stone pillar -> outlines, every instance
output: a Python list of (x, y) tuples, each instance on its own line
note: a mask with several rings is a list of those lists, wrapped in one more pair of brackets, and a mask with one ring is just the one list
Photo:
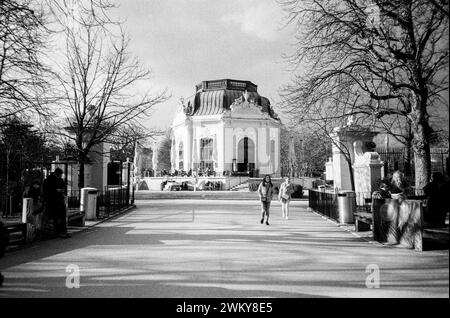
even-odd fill
[(104, 142), (94, 145), (88, 154), (90, 160), (90, 164), (85, 164), (85, 181), (84, 183), (85, 187), (94, 187), (99, 189), (103, 189), (107, 184), (108, 165), (110, 158), (109, 144)]
[(176, 163), (176, 149), (175, 136), (172, 136), (171, 143), (171, 150), (170, 155), (171, 153), (171, 172), (173, 172), (175, 171)]
[[(373, 150), (373, 138), (379, 133), (371, 131), (366, 128), (356, 125), (351, 124), (346, 126), (335, 128), (332, 135), (333, 141), (332, 149), (333, 153), (333, 175), (334, 187), (340, 190), (352, 190), (351, 185), (351, 179), (350, 168), (346, 158), (350, 156), (351, 167), (355, 162), (355, 157), (362, 156), (365, 152)], [(356, 140), (361, 143), (355, 144)], [(356, 153), (355, 152), (355, 145), (357, 146)]]
[(85, 163), (84, 166), (84, 186), (87, 187), (92, 187), (95, 182), (93, 181), (95, 180), (93, 172), (93, 165), (91, 164)]
[(334, 144), (332, 148), (333, 154), (332, 160), (333, 164), (332, 169), (333, 174), (334, 188), (341, 190), (352, 190), (351, 187), (350, 172), (346, 158), (342, 151), (337, 147)]
[[(379, 153), (375, 152), (366, 152), (355, 157), (355, 162), (353, 166), (355, 182), (355, 191), (357, 195), (358, 204), (364, 205), (364, 198), (370, 198), (372, 192), (376, 190), (378, 181), (382, 178), (382, 173), (383, 163), (380, 159)], [(358, 140), (355, 144), (362, 144)], [(360, 145), (354, 145), (359, 149)]]
[(121, 170), (122, 176), (122, 186), (128, 186), (128, 181), (130, 184), (130, 189), (132, 185), (132, 177), (134, 169), (135, 168), (133, 162), (130, 161), (128, 157), (125, 162), (122, 163), (122, 172)]
[(219, 127), (217, 131), (218, 141), (217, 147), (218, 157), (218, 171), (222, 176), (223, 171), (226, 170), (224, 165), (225, 159), (225, 154), (224, 156), (225, 151), (224, 147), (225, 143), (225, 130), (224, 123), (222, 122)]
[(184, 152), (184, 169), (187, 173), (192, 166), (192, 157), (193, 137), (193, 126), (192, 121), (190, 117), (189, 116), (186, 120), (186, 141), (184, 147), (185, 151)]
[(196, 138), (194, 136), (193, 140), (193, 144), (192, 151), (193, 151), (192, 158), (192, 171), (196, 173), (199, 166), (199, 151), (198, 142)]
[(108, 179), (108, 164), (111, 160), (111, 155), (110, 150), (111, 146), (110, 144), (105, 142), (102, 146), (103, 146), (102, 163), (102, 168), (101, 166), (102, 172), (102, 188), (99, 189), (103, 189), (106, 185), (107, 187)]
[(333, 161), (331, 157), (330, 157), (328, 161), (325, 165), (326, 167), (326, 180), (333, 180)]

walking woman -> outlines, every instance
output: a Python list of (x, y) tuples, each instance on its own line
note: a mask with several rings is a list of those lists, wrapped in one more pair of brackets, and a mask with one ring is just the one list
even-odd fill
[(286, 219), (290, 218), (289, 217), (289, 205), (293, 191), (293, 188), (289, 177), (285, 177), (285, 181), (281, 184), (280, 189), (278, 196), (279, 201), (281, 202), (282, 210), (282, 217)]
[(263, 180), (260, 184), (258, 188), (258, 194), (260, 199), (262, 211), (261, 219), (261, 223), (262, 225), (264, 221), (264, 217), (266, 217), (266, 225), (269, 225), (269, 211), (273, 193), (273, 184), (272, 184), (270, 175), (266, 175)]

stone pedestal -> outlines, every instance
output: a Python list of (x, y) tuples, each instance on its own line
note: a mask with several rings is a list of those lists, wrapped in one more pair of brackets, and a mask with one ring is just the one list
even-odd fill
[(378, 152), (364, 152), (363, 142), (359, 141), (354, 142), (355, 156), (355, 161), (353, 166), (355, 185), (355, 192), (358, 193), (357, 199), (359, 205), (364, 205), (364, 198), (370, 198), (373, 191), (378, 190), (378, 182), (382, 177), (382, 173), (383, 163), (380, 159)]
[[(333, 154), (332, 160), (333, 164), (332, 168), (334, 185), (335, 189), (342, 190), (352, 190), (350, 169), (354, 167), (355, 161), (359, 162), (366, 152), (370, 152), (373, 151), (373, 139), (378, 133), (356, 125), (351, 125), (349, 126), (339, 127), (335, 128), (332, 136), (333, 140), (333, 144), (332, 148)], [(357, 171), (360, 175), (363, 172)], [(349, 165), (348, 160), (350, 160), (351, 165)], [(358, 188), (354, 190), (358, 193)], [(357, 178), (355, 175), (355, 181)]]
[[(127, 161), (123, 162), (122, 167), (122, 186), (128, 185), (128, 181), (131, 185), (132, 181), (133, 173), (134, 169), (134, 165), (133, 162), (129, 161), (129, 158), (127, 158)], [(140, 175), (138, 181), (140, 182)]]
[(108, 168), (108, 164), (110, 160), (109, 144), (105, 143), (101, 143), (92, 147), (92, 148), (88, 155), (90, 162), (85, 164), (84, 183), (84, 187), (93, 187), (99, 189), (104, 189), (105, 186), (107, 186)]

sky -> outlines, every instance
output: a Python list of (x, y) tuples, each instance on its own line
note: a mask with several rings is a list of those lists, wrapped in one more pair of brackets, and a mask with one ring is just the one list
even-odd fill
[(157, 106), (148, 122), (149, 127), (164, 129), (169, 127), (177, 108), (180, 97), (188, 97), (195, 93), (195, 85), (202, 81), (226, 78), (248, 80), (257, 85), (260, 95), (268, 97), (273, 105), (279, 101), (278, 93), (281, 86), (289, 81), (290, 75), (282, 56), (289, 52), (292, 41), (292, 27), (283, 28), (283, 15), (280, 5), (274, 0), (118, 0), (119, 7), (112, 12), (114, 17), (123, 19), (123, 25), (130, 37), (130, 51), (147, 67), (152, 70), (152, 79), (148, 84), (153, 91), (167, 89), (172, 96), (169, 100)]

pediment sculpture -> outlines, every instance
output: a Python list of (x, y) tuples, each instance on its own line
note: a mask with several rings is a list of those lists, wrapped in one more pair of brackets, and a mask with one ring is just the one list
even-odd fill
[(186, 102), (184, 98), (182, 96), (179, 100), (179, 104), (181, 107), (183, 111), (187, 116), (191, 116), (193, 113), (193, 108), (190, 100)]
[(240, 98), (235, 100), (235, 102), (231, 105), (229, 110), (226, 112), (231, 115), (236, 114), (249, 115), (253, 117), (255, 116), (259, 117), (268, 118), (269, 116), (268, 114), (262, 111), (261, 107), (254, 102), (252, 101), (250, 102), (246, 100), (243, 100), (242, 97)]

